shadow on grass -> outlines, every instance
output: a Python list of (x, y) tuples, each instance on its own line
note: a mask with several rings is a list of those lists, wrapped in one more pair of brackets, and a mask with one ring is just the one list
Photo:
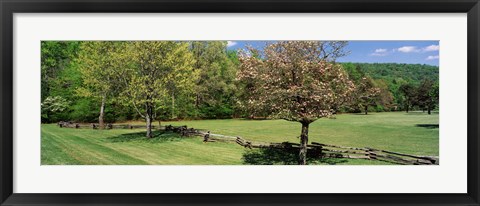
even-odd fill
[(361, 113), (349, 113), (352, 115), (357, 115), (364, 116), (375, 115), (375, 113), (367, 113), (369, 114)]
[(439, 124), (417, 124), (414, 126), (419, 127), (421, 127), (429, 129), (434, 129), (439, 128)]
[(267, 118), (263, 118), (257, 117), (259, 118), (252, 118), (254, 119), (250, 118), (239, 118), (239, 120), (252, 121), (262, 121), (269, 120), (273, 120), (275, 119)]
[(117, 136), (105, 138), (107, 142), (117, 143), (124, 142), (139, 142), (158, 143), (170, 141), (178, 141), (186, 137), (183, 137), (178, 134), (173, 132), (157, 131), (152, 131), (153, 133), (153, 137), (151, 138), (147, 138), (146, 136), (146, 132), (141, 132), (122, 134)]
[[(298, 160), (299, 150), (285, 150), (270, 148), (261, 148), (259, 149), (254, 149), (246, 151), (243, 155), (242, 159), (244, 164), (251, 165), (298, 165)], [(335, 164), (347, 162), (348, 161), (344, 159), (334, 158), (321, 158), (312, 156), (307, 154), (307, 164), (324, 164), (335, 165)]]

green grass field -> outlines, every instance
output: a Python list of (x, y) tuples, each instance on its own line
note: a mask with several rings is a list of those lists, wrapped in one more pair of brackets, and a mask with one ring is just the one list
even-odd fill
[[(180, 137), (176, 134), (157, 132), (155, 138), (149, 139), (144, 138), (144, 130), (129, 130), (125, 129), (103, 130), (60, 128), (54, 124), (44, 124), (41, 128), (42, 147), (41, 154), (42, 165), (143, 165), (147, 164), (160, 165), (233, 165), (246, 164), (242, 157), (253, 152), (234, 143), (219, 142), (203, 143), (201, 137)], [(372, 113), (368, 115), (356, 114), (347, 114), (337, 115), (335, 119), (320, 119), (310, 125), (309, 140), (317, 142), (345, 146), (368, 147), (418, 155), (438, 156), (439, 146), (439, 116), (437, 112), (430, 115), (420, 112), (405, 113), (401, 112), (390, 112), (386, 113)], [(282, 120), (253, 120), (229, 119), (227, 120), (206, 120), (163, 122), (161, 124), (184, 125), (199, 129), (212, 131), (212, 133), (235, 136), (240, 136), (248, 140), (266, 142), (299, 142), (301, 124)], [(349, 165), (368, 164), (387, 164), (379, 161), (341, 159), (343, 160), (324, 160), (310, 163), (315, 164), (345, 164)]]

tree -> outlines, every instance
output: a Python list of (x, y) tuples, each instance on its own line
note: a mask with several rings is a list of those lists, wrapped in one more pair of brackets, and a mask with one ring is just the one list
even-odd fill
[(375, 86), (373, 79), (367, 76), (368, 77), (363, 77), (358, 83), (356, 86), (355, 95), (356, 98), (355, 103), (358, 107), (363, 108), (364, 110), (365, 115), (369, 114), (368, 113), (368, 108), (369, 106), (373, 106), (377, 104), (377, 99), (379, 92), (380, 94), (380, 89), (376, 87)]
[(439, 90), (438, 83), (434, 83), (433, 81), (429, 79), (425, 79), (417, 89), (416, 94), (417, 102), (420, 107), (424, 109), (427, 109), (428, 114), (431, 114), (431, 110), (434, 109), (439, 100)]
[(41, 99), (42, 101), (49, 96), (52, 96), (51, 93), (52, 88), (56, 86), (55, 81), (64, 68), (68, 67), (75, 56), (79, 46), (79, 42), (71, 41), (42, 41), (41, 44)]
[(403, 97), (404, 108), (405, 108), (406, 113), (408, 113), (410, 109), (415, 103), (416, 92), (414, 86), (410, 84), (402, 84), (399, 88), (399, 90)]
[(105, 112), (105, 105), (108, 97), (112, 96), (119, 85), (117, 73), (122, 64), (118, 54), (125, 49), (124, 46), (124, 42), (104, 41), (89, 41), (83, 43), (80, 48), (80, 53), (77, 60), (80, 66), (79, 67), (83, 79), (83, 83), (82, 87), (78, 88), (77, 92), (79, 96), (88, 97), (92, 97), (101, 101), (100, 106), (98, 120), (100, 128), (105, 128), (104, 120)]
[[(271, 115), (289, 121), (299, 122), (302, 126), (300, 138), (301, 145), (299, 153), (299, 164), (306, 164), (309, 124), (320, 118), (333, 116), (333, 106), (347, 99), (354, 88), (346, 73), (339, 64), (333, 63), (336, 58), (347, 54), (344, 50), (347, 42), (296, 41), (282, 41), (266, 45), (263, 51), (251, 50), (242, 52), (240, 56), (241, 65), (236, 77), (240, 80), (247, 79), (253, 79), (258, 81), (257, 87), (261, 88), (255, 95), (257, 100), (253, 103), (261, 106), (268, 105), (271, 109)], [(256, 51), (260, 55), (253, 55)]]
[(381, 79), (377, 79), (379, 80), (374, 80), (375, 87), (378, 88), (378, 93), (375, 102), (377, 106), (377, 111), (390, 111), (391, 108), (393, 104), (394, 98), (393, 93), (389, 90), (388, 85), (388, 84), (385, 80)]
[(161, 109), (166, 107), (167, 100), (172, 93), (182, 91), (193, 90), (195, 81), (198, 77), (198, 73), (193, 70), (194, 59), (187, 43), (183, 42), (167, 41), (136, 41), (134, 42), (129, 42), (129, 46), (123, 52), (122, 58), (126, 60), (125, 68), (121, 70), (119, 76), (123, 78), (124, 89), (119, 93), (119, 99), (125, 104), (132, 105), (139, 115), (145, 119), (147, 131), (145, 135), (149, 138), (153, 137), (152, 130), (152, 123)]
[[(427, 65), (423, 64), (410, 64), (388, 63), (341, 63), (349, 74), (349, 78), (357, 84), (360, 77), (369, 76), (375, 80), (375, 85), (382, 90), (381, 85), (377, 84), (379, 80), (383, 80), (387, 84), (388, 90), (392, 93), (394, 104), (401, 105), (401, 109), (405, 109), (405, 97), (399, 89), (400, 86), (404, 84), (417, 85), (421, 84), (424, 78), (427, 77), (437, 83), (439, 76), (439, 71), (438, 66)], [(377, 110), (382, 105), (377, 104)], [(411, 105), (410, 105), (408, 110), (412, 110)], [(393, 108), (396, 107), (392, 104)]]
[[(75, 89), (80, 83), (81, 79), (79, 75), (73, 75), (76, 69), (75, 62), (73, 59), (75, 59), (77, 55), (80, 42), (72, 41), (41, 41), (41, 99), (42, 103), (47, 97), (61, 97), (70, 102), (70, 106), (74, 106), (76, 97), (75, 93)], [(63, 120), (70, 119), (71, 109), (70, 107), (62, 111), (58, 111), (54, 114), (45, 116), (42, 118), (42, 122), (54, 122), (60, 119)]]
[(59, 96), (50, 96), (46, 98), (45, 99), (41, 104), (41, 113), (42, 120), (45, 119), (51, 119), (51, 115), (58, 112), (61, 112), (67, 109), (69, 104), (67, 100)]
[(196, 83), (196, 87), (195, 106), (200, 112), (201, 117), (206, 118), (218, 118), (231, 117), (233, 110), (233, 99), (236, 89), (234, 82), (235, 78), (236, 70), (235, 64), (230, 59), (227, 55), (227, 41), (195, 41), (191, 43), (191, 49), (196, 61), (194, 68), (199, 72), (199, 77)]

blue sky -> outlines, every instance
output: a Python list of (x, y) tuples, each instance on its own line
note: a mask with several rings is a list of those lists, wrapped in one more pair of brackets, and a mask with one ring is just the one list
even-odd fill
[[(344, 57), (337, 59), (338, 62), (351, 62), (374, 63), (400, 63), (423, 64), (439, 66), (439, 41), (349, 41), (347, 49), (351, 53)], [(266, 41), (229, 41), (228, 48), (233, 50), (244, 49), (246, 45), (250, 45), (256, 48), (262, 48)]]

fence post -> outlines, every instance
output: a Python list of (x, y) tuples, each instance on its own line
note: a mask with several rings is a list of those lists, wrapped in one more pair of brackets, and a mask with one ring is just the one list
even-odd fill
[(204, 140), (203, 141), (204, 143), (208, 142), (208, 140), (210, 135), (210, 131), (208, 131), (204, 136)]

